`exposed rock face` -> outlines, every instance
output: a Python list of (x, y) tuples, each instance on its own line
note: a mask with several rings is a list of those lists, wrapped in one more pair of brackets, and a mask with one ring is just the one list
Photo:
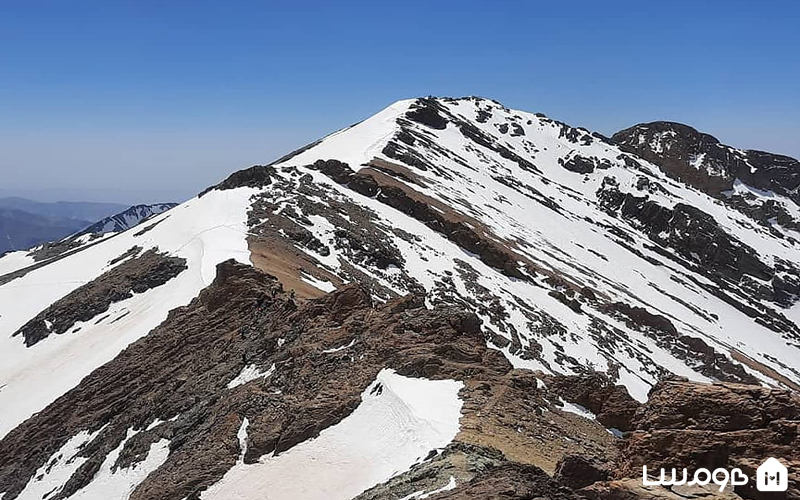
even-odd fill
[(430, 98), (426, 99), (419, 99), (412, 108), (406, 115), (409, 119), (435, 129), (441, 130), (446, 128), (447, 120), (439, 114), (439, 106), (435, 99)]
[(629, 395), (625, 387), (611, 383), (603, 373), (591, 373), (593, 374), (570, 376), (556, 376), (542, 375), (549, 389), (558, 396), (569, 402), (579, 404), (595, 414), (597, 421), (609, 428), (613, 428), (623, 431), (630, 431), (633, 427), (632, 420), (641, 405)]
[(478, 476), (463, 486), (457, 487), (453, 490), (436, 496), (436, 500), (466, 500), (499, 498), (513, 500), (543, 499), (550, 500), (580, 500), (580, 496), (568, 488), (561, 486), (540, 469), (533, 466), (526, 466), (514, 463), (510, 463), (490, 470), (484, 474)]
[[(90, 320), (107, 311), (111, 304), (130, 298), (135, 293), (142, 293), (147, 290), (163, 285), (186, 269), (185, 259), (163, 255), (154, 250), (150, 250), (137, 257), (133, 257), (57, 301), (19, 329), (13, 335), (22, 335), (27, 346), (32, 346), (52, 333), (63, 334), (70, 330), (77, 322)], [(126, 255), (132, 257), (132, 253)]]
[(557, 467), (554, 478), (559, 483), (575, 490), (591, 485), (596, 482), (609, 480), (612, 474), (607, 465), (580, 455), (569, 455), (562, 458)]
[(636, 220), (643, 228), (651, 239), (661, 244), (675, 249), (686, 259), (711, 268), (714, 273), (727, 278), (738, 280), (742, 275), (747, 274), (762, 280), (771, 279), (771, 271), (768, 266), (760, 261), (756, 252), (721, 229), (713, 218), (695, 207), (679, 204), (672, 209), (664, 207), (646, 197), (637, 197), (629, 193), (623, 193), (616, 189), (614, 181), (609, 180), (598, 193), (603, 207), (612, 212), (618, 212), (622, 217)]
[(800, 498), (800, 454), (800, 397), (794, 392), (752, 385), (732, 384), (700, 384), (677, 380), (667, 380), (656, 385), (651, 392), (649, 400), (637, 414), (634, 422), (635, 430), (623, 443), (618, 476), (641, 477), (643, 464), (651, 470), (663, 468), (685, 467), (692, 471), (702, 466), (711, 469), (740, 467), (751, 479), (747, 486), (738, 488), (736, 493), (745, 498), (773, 498), (756, 491), (754, 487), (754, 471), (767, 457), (780, 457), (790, 470), (790, 489), (785, 498)]
[(366, 196), (377, 196), (378, 200), (424, 223), (465, 249), (478, 255), (488, 265), (498, 269), (509, 276), (520, 279), (527, 277), (519, 269), (521, 264), (510, 251), (476, 231), (472, 224), (454, 217), (434, 204), (432, 200), (427, 200), (406, 186), (382, 182), (385, 178), (378, 177), (371, 173), (355, 173), (348, 165), (337, 160), (319, 160), (312, 166), (340, 184), (343, 184)]
[(790, 157), (752, 150), (741, 150), (721, 144), (716, 138), (681, 123), (659, 121), (634, 126), (614, 134), (611, 139), (624, 150), (635, 154), (659, 166), (668, 174), (713, 195), (718, 195), (723, 191), (731, 189), (736, 178), (751, 186), (776, 192), (800, 202), (795, 190), (800, 184), (800, 162)]
[(202, 196), (213, 189), (223, 190), (232, 189), (239, 187), (263, 187), (269, 185), (271, 181), (271, 176), (274, 171), (270, 166), (256, 165), (245, 169), (235, 172), (218, 184), (207, 189), (201, 192), (199, 196)]
[(724, 230), (712, 216), (695, 207), (679, 203), (670, 209), (662, 206), (648, 197), (621, 192), (615, 179), (605, 178), (597, 194), (602, 207), (611, 214), (620, 216), (645, 232), (652, 241), (665, 248), (671, 249), (675, 253), (660, 251), (663, 256), (677, 262), (702, 269), (718, 286), (707, 287), (708, 291), (777, 332), (782, 332), (800, 338), (800, 329), (777, 310), (752, 301), (754, 297), (772, 302), (782, 307), (796, 298), (795, 286), (800, 280), (800, 268), (793, 265), (784, 265), (780, 259), (774, 261), (779, 265), (772, 267), (764, 262), (754, 249)]

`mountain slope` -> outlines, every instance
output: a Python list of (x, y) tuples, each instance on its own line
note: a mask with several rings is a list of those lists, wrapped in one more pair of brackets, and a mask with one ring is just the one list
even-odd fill
[[(636, 429), (632, 416), (659, 381), (676, 374), (697, 381), (741, 382), (797, 390), (800, 386), (800, 251), (792, 229), (779, 225), (765, 227), (716, 197), (677, 180), (656, 164), (588, 131), (478, 98), (402, 100), (357, 125), (338, 131), (270, 165), (241, 170), (199, 196), (130, 230), (35, 267), (12, 255), (0, 258), (0, 269), (14, 269), (0, 279), (0, 457), (0, 490), (8, 500), (53, 492), (52, 498), (251, 498), (265, 477), (289, 477), (278, 498), (350, 498), (362, 490), (368, 499), (383, 487), (412, 499), (419, 490), (388, 482), (393, 473), (437, 478), (423, 490), (445, 492), (469, 482), (473, 491), (523, 481), (556, 498), (576, 498), (540, 472), (556, 473), (556, 462), (572, 453), (602, 461), (614, 461), (612, 431)], [(556, 377), (591, 377), (602, 371), (605, 382), (590, 386), (614, 405), (592, 404), (566, 391)], [(479, 463), (494, 464), (503, 476), (482, 482)], [(364, 453), (336, 463), (351, 445)], [(353, 477), (353, 492), (341, 487), (340, 477)], [(313, 464), (302, 456), (323, 457)]]

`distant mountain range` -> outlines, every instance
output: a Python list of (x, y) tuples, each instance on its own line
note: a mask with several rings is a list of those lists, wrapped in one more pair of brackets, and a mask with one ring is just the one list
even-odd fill
[(41, 216), (73, 219), (85, 221), (92, 223), (126, 210), (130, 205), (111, 203), (79, 202), (67, 202), (63, 201), (51, 203), (45, 203), (19, 197), (0, 198), (0, 208), (17, 210)]
[(73, 219), (62, 217), (52, 217), (35, 214), (19, 210), (4, 208), (0, 208), (0, 254), (9, 251), (27, 249), (47, 241), (59, 240), (84, 228), (91, 222), (79, 219)]
[(68, 202), (44, 203), (18, 197), (0, 198), (0, 254), (10, 251), (23, 250), (48, 242), (55, 242), (74, 234), (100, 234), (123, 231), (134, 226), (146, 218), (171, 208), (174, 204), (137, 205), (132, 207), (114, 203)]
[(160, 204), (144, 205), (146, 204), (135, 205), (123, 211), (103, 219), (86, 228), (82, 233), (103, 234), (110, 232), (121, 232), (137, 225), (142, 221), (152, 216), (163, 212), (178, 205), (174, 203), (158, 203)]

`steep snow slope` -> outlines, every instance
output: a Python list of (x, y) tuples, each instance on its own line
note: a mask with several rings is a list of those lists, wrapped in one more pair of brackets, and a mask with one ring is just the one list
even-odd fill
[[(411, 293), (430, 306), (455, 305), (480, 316), (487, 344), (505, 355), (516, 367), (563, 373), (603, 370), (641, 401), (659, 378), (671, 372), (697, 380), (724, 380), (780, 384), (795, 388), (800, 384), (800, 337), (798, 308), (800, 245), (785, 226), (766, 227), (712, 196), (669, 177), (655, 165), (590, 132), (480, 98), (405, 100), (268, 166), (259, 166), (238, 172), (212, 190), (146, 222), (142, 227), (116, 234), (35, 267), (13, 253), (0, 260), (0, 438), (37, 413), (165, 320), (169, 310), (186, 304), (214, 280), (217, 264), (232, 257), (273, 274), (300, 297), (314, 297), (351, 282), (364, 283), (378, 302)], [(350, 428), (375, 402), (365, 393), (361, 407), (318, 437), (255, 463), (239, 464), (206, 493), (231, 490), (231, 477), (248, 478), (256, 471), (278, 474), (307, 454), (372, 440)], [(141, 474), (113, 468), (113, 446), (96, 475), (79, 493), (85, 498), (108, 498), (105, 485), (116, 484), (130, 492), (144, 479)], [(187, 269), (164, 282), (142, 287), (136, 267), (149, 249), (185, 260)], [(224, 390), (252, 388), (281, 376), (282, 366), (250, 364), (244, 351), (240, 375), (220, 382)], [(446, 445), (447, 439), (431, 443), (378, 471), (348, 462), (345, 473), (363, 473), (362, 490), (410, 467), (421, 451)], [(106, 304), (97, 289), (114, 269), (124, 269), (127, 296)], [(390, 438), (408, 431), (411, 441), (427, 436), (424, 421), (408, 426), (402, 410)], [(140, 467), (159, 469), (168, 445), (156, 440)], [(399, 399), (417, 415), (435, 414), (441, 402)], [(355, 339), (320, 347), (321, 354), (347, 357)], [(55, 468), (46, 478), (49, 489), (63, 484), (76, 469)], [(308, 466), (307, 476), (335, 478), (327, 461)], [(92, 436), (72, 433), (64, 440), (68, 453)], [(247, 425), (238, 425), (242, 447), (253, 440)], [(54, 319), (66, 315), (75, 319), (64, 332)], [(220, 415), (218, 426), (241, 419)], [(457, 406), (451, 392), (441, 398)], [(30, 492), (46, 487), (32, 482)]]

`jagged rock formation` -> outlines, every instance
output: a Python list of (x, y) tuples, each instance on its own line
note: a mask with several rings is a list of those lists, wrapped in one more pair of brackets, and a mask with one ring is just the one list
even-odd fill
[[(465, 381), (463, 420), (476, 423), (463, 430), (465, 443), (493, 437), (482, 433), (482, 426), (498, 425), (493, 416), (513, 418), (497, 406), (512, 403), (520, 414), (514, 417), (517, 434), (526, 412), (559, 411), (537, 392), (533, 374), (514, 372), (501, 353), (486, 348), (478, 319), (469, 313), (452, 309), (426, 310), (411, 295), (374, 308), (367, 292), (355, 284), (321, 298), (298, 304), (274, 278), (231, 260), (219, 265), (216, 281), (187, 307), (173, 311), (162, 325), (0, 441), (0, 489), (11, 499), (37, 483), (37, 475), (61, 460), (59, 452), (70, 437), (85, 429), (95, 437), (75, 455), (82, 463), (52, 499), (62, 499), (87, 486), (112, 450), (119, 449), (114, 468), (129, 468), (147, 459), (149, 449), (164, 439), (169, 440), (170, 456), (134, 490), (131, 499), (192, 498), (220, 479), (241, 453), (245, 464), (271, 453), (280, 454), (341, 421), (358, 406), (360, 395), (382, 368), (392, 368), (400, 375)], [(528, 478), (540, 478), (544, 488), (553, 483), (542, 470), (532, 465), (509, 465), (501, 450), (513, 453), (512, 447), (497, 439), (491, 448), (465, 444), (459, 448), (470, 456), (488, 454), (497, 466), (489, 480), (480, 474), (469, 490), (481, 491), (495, 484), (502, 470), (511, 475), (502, 479), (524, 487)], [(239, 385), (230, 384), (250, 366), (274, 368)], [(609, 441), (600, 427), (595, 443), (586, 437), (587, 454)], [(564, 414), (550, 426), (576, 420), (578, 425), (593, 425), (574, 415)], [(246, 445), (235, 440), (244, 418), (249, 421)], [(555, 442), (564, 429), (548, 438)]]
[[(740, 467), (746, 474), (753, 476), (757, 467), (768, 457), (780, 457), (789, 469), (791, 487), (785, 498), (800, 498), (800, 454), (800, 397), (797, 393), (751, 385), (727, 384), (702, 385), (684, 381), (667, 380), (657, 384), (634, 421), (635, 430), (623, 444), (619, 476), (636, 477), (644, 464), (653, 469), (684, 464), (712, 469)], [(773, 498), (757, 491), (753, 481), (735, 492), (746, 498)]]
[[(698, 462), (751, 467), (772, 452), (792, 463), (796, 460), (796, 390), (800, 390), (800, 249), (787, 218), (757, 219), (780, 208), (794, 218), (790, 192), (766, 194), (740, 179), (727, 191), (705, 193), (677, 179), (661, 156), (650, 159), (598, 134), (481, 98), (425, 98), (398, 102), (378, 114), (271, 163), (238, 171), (196, 198), (129, 231), (79, 242), (70, 248), (43, 248), (40, 261), (28, 253), (0, 257), (0, 493), (3, 499), (109, 498), (102, 491), (139, 499), (255, 498), (268, 489), (275, 498), (667, 498), (708, 496), (709, 492), (643, 487), (637, 469), (645, 460), (695, 468)], [(727, 492), (730, 498), (758, 498), (751, 489)], [(764, 166), (787, 189), (791, 180)], [(687, 435), (703, 445), (689, 450)]]

